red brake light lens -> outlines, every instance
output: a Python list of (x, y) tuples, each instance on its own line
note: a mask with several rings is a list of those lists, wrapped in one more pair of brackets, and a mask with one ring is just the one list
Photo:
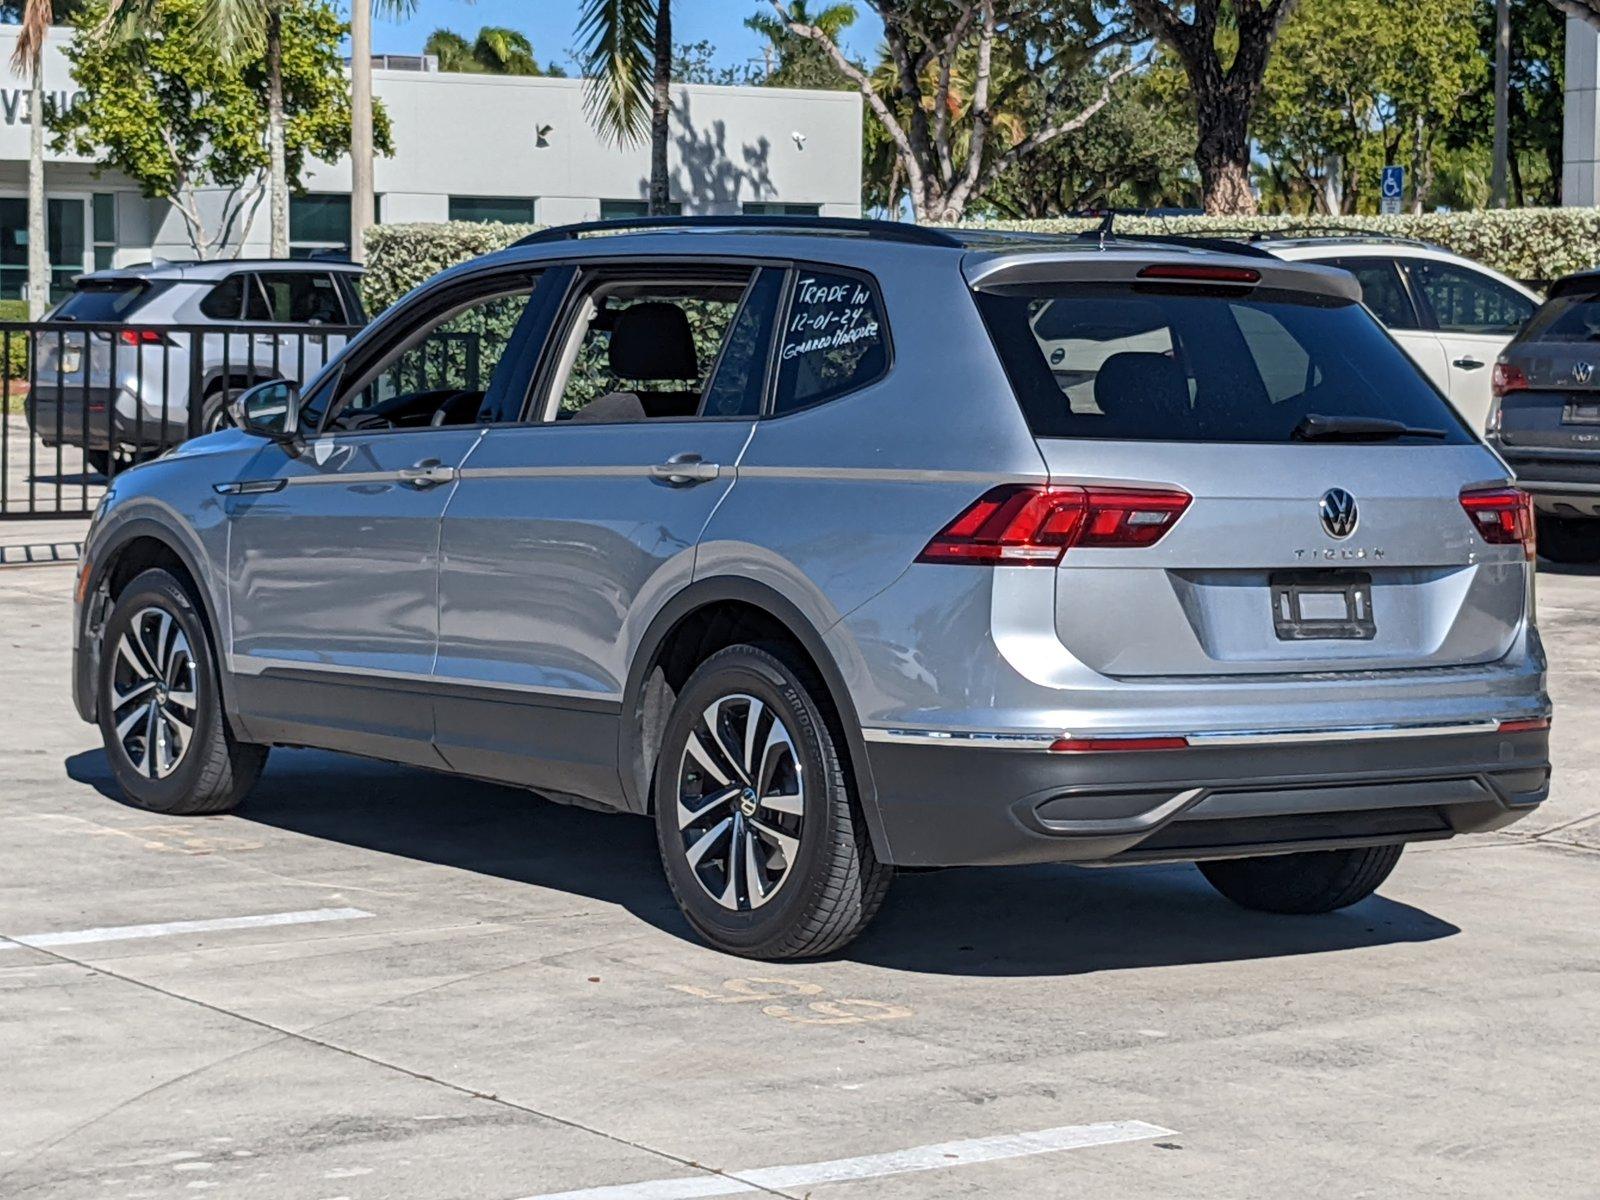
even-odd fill
[(1074, 486), (1007, 485), (988, 491), (938, 533), (919, 556), (919, 562), (995, 565), (1056, 565), (1072, 547), (1135, 548), (1152, 545), (1166, 533), (1191, 503), (1191, 497), (1182, 490), (1105, 488)]
[(1497, 545), (1521, 544), (1527, 557), (1531, 561), (1535, 555), (1535, 533), (1532, 500), (1528, 493), (1513, 487), (1494, 488), (1463, 491), (1460, 497), (1461, 505), (1485, 541)]
[(1529, 385), (1528, 377), (1522, 368), (1497, 361), (1492, 368), (1491, 386), (1494, 397), (1502, 397), (1510, 392), (1527, 389)]
[(165, 335), (155, 329), (125, 329), (119, 332), (119, 340), (125, 344), (131, 345), (152, 344), (164, 344), (167, 340)]
[(1139, 279), (1174, 280), (1254, 285), (1261, 279), (1259, 271), (1249, 268), (1209, 265), (1185, 264), (1154, 264), (1143, 268), (1138, 273)]

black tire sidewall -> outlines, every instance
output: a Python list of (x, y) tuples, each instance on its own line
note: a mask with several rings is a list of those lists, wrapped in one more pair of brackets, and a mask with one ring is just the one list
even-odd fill
[[(203, 402), (199, 430), (201, 436), (229, 427), (227, 423), (227, 408), (235, 393), (228, 389), (222, 389), (207, 396)], [(213, 421), (218, 422), (213, 429)]]
[[(839, 823), (844, 783), (819, 741), (830, 736), (822, 713), (802, 681), (777, 658), (753, 646), (737, 646), (714, 655), (693, 674), (680, 692), (665, 728), (654, 781), (654, 804), (658, 841), (668, 881), (687, 919), (710, 944), (739, 953), (752, 953), (784, 938), (813, 903)], [(802, 756), (804, 809), (799, 855), (779, 893), (760, 908), (738, 912), (728, 911), (707, 895), (689, 866), (675, 821), (679, 767), (687, 738), (698, 716), (716, 697), (737, 692), (753, 695), (781, 715)]]
[[(216, 668), (207, 628), (191, 597), (171, 574), (160, 569), (143, 572), (122, 590), (103, 629), (97, 687), (97, 711), (108, 762), (121, 789), (133, 803), (158, 811), (169, 811), (182, 807), (194, 793), (213, 740), (222, 737)], [(140, 610), (153, 607), (162, 608), (176, 620), (188, 640), (195, 663), (196, 717), (193, 736), (177, 769), (164, 779), (154, 779), (137, 771), (116, 736), (111, 699), (118, 642)]]

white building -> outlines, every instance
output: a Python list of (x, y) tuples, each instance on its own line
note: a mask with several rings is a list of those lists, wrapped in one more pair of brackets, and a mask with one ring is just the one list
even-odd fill
[[(374, 90), (391, 117), (394, 155), (378, 159), (375, 171), (379, 221), (510, 220), (550, 224), (643, 213), (648, 182), (648, 147), (617, 148), (599, 136), (584, 117), (582, 81), (441, 73), (426, 69), (376, 69)], [(687, 85), (674, 87), (669, 169), (672, 198), (684, 214), (790, 213), (859, 216), (862, 103), (856, 93)], [(47, 152), (46, 176), (51, 260), (58, 289), (83, 270), (160, 257), (194, 258), (184, 222), (166, 201), (144, 199), (131, 181), (78, 156)], [(26, 275), (26, 205), (29, 141), (27, 84), (7, 68), (0, 99), (0, 296), (21, 297)], [(350, 163), (311, 163), (291, 204), (291, 243), (296, 253), (342, 247), (348, 236)], [(46, 86), (61, 103), (81, 99), (61, 50), (72, 31), (55, 29), (46, 55)], [(240, 249), (246, 256), (268, 254), (268, 219), (264, 203)], [(0, 26), (0, 62), (9, 63), (17, 31)]]
[(1589, 206), (1600, 204), (1600, 34), (1588, 23), (1577, 18), (1568, 18), (1566, 32), (1564, 99), (1562, 204), (1572, 206)]

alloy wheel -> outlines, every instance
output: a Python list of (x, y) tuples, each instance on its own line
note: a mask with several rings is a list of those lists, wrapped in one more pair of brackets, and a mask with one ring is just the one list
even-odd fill
[(198, 714), (198, 670), (189, 640), (174, 616), (154, 606), (139, 609), (118, 641), (112, 670), (109, 701), (118, 744), (138, 773), (153, 779), (164, 779), (180, 766), (190, 747)]
[(680, 764), (677, 793), (677, 823), (689, 869), (704, 892), (725, 909), (742, 912), (758, 908), (772, 899), (793, 872), (799, 850), (804, 817), (803, 768), (795, 741), (778, 713), (758, 698), (743, 692), (719, 697), (702, 711), (690, 732)]

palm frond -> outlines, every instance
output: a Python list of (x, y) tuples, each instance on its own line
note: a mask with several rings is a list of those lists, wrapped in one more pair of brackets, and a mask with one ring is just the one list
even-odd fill
[(42, 54), (52, 21), (52, 5), (50, 0), (26, 0), (20, 12), (18, 35), (11, 62), (18, 73), (31, 75), (34, 65)]
[(284, 0), (206, 0), (200, 26), (207, 36), (213, 38), (224, 56), (248, 55), (260, 52), (265, 45), (268, 20), (273, 10), (281, 8)]
[(584, 0), (576, 33), (586, 81), (585, 109), (599, 130), (619, 145), (641, 142), (649, 131), (654, 33), (658, 0)]

